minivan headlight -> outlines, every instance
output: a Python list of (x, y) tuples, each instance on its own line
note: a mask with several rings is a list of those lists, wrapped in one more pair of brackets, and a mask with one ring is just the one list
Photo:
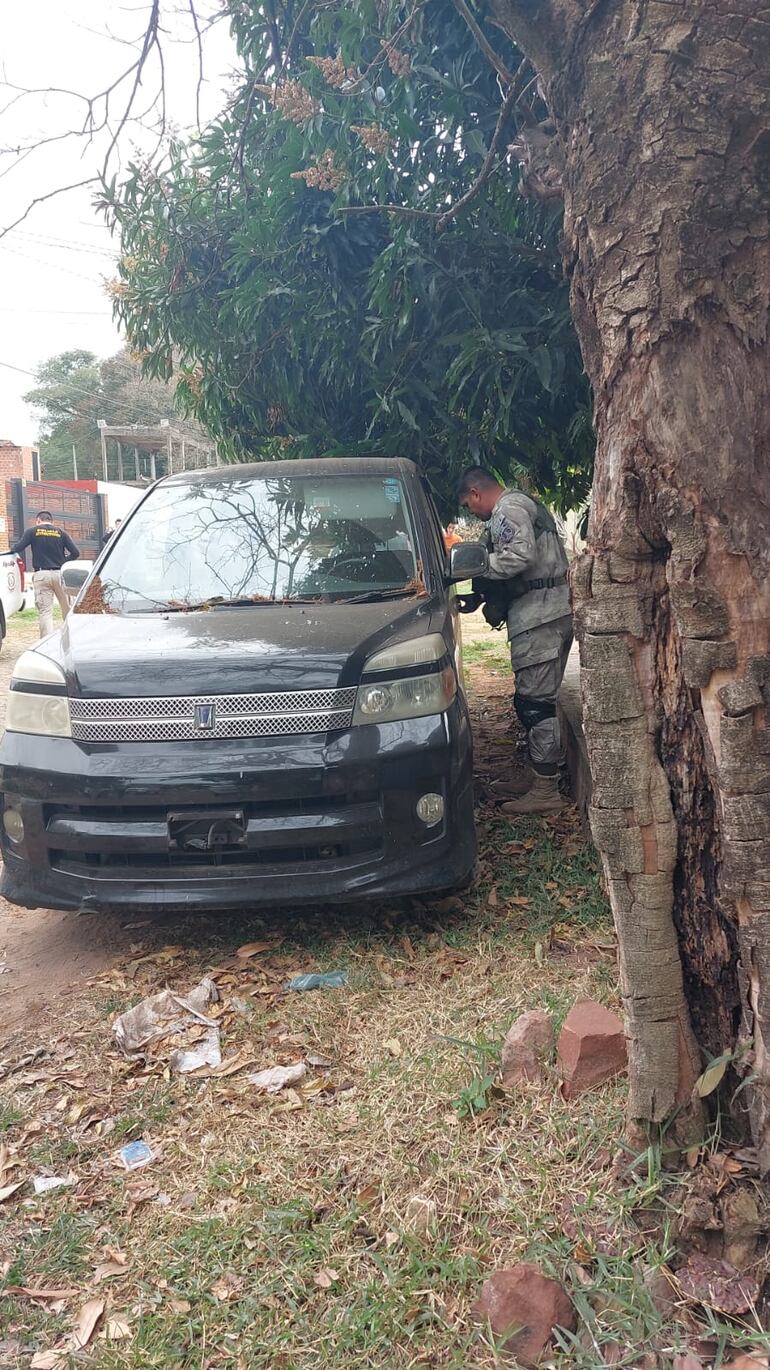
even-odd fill
[[(439, 670), (434, 668), (447, 654), (446, 644), (441, 634), (432, 634), (405, 642), (394, 644), (371, 657), (365, 664), (363, 676), (370, 676), (377, 672), (383, 672), (382, 678), (363, 681), (359, 687), (353, 720), (354, 724), (390, 722), (442, 713), (449, 708), (457, 692), (456, 675), (451, 663)], [(434, 670), (419, 670), (407, 676), (393, 677), (384, 673), (432, 666)]]
[(58, 666), (40, 653), (33, 650), (22, 654), (13, 668), (7, 706), (6, 727), (8, 731), (50, 736), (71, 737), (70, 715), (64, 674)]

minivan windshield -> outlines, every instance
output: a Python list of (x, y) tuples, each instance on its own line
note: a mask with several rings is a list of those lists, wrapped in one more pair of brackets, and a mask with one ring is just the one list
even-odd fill
[(266, 603), (386, 598), (412, 592), (417, 581), (417, 553), (404, 489), (399, 478), (377, 476), (237, 477), (223, 473), (221, 478), (160, 485), (147, 496), (119, 537), (111, 542), (98, 579), (81, 603), (81, 612), (93, 611), (95, 590), (102, 610), (120, 613), (166, 611)]

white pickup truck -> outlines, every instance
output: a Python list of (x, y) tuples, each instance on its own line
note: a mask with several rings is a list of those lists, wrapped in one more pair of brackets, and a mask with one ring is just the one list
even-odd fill
[(25, 607), (25, 594), (23, 588), (23, 574), (19, 559), (9, 551), (0, 552), (0, 648), (5, 638), (9, 619)]

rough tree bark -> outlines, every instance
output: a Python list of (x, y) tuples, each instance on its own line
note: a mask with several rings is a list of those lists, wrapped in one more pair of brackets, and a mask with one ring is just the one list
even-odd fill
[(619, 936), (622, 986), (631, 1045), (630, 1117), (661, 1121), (686, 1102), (705, 1058), (743, 1045), (756, 1084), (741, 1093), (764, 1170), (770, 1169), (770, 471), (770, 0), (498, 0), (498, 20), (535, 64), (557, 132), (547, 155), (560, 168), (565, 202), (565, 253), (576, 323), (595, 396), (598, 445), (588, 553), (576, 571), (574, 590), (582, 662), (586, 733), (594, 784), (591, 827), (602, 855)]

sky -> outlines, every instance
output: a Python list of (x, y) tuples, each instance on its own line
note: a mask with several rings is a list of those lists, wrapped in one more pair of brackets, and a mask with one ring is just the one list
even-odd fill
[[(0, 7), (0, 236), (37, 198), (96, 174), (103, 164), (112, 136), (101, 131), (89, 146), (82, 138), (61, 136), (82, 124), (85, 103), (70, 91), (89, 97), (104, 89), (134, 61), (150, 10), (150, 0), (27, 0), (27, 4)], [(103, 284), (115, 274), (116, 247), (93, 203), (96, 186), (69, 190), (32, 207), (24, 221), (0, 238), (0, 436), (21, 444), (35, 443), (38, 432), (36, 415), (21, 399), (35, 384), (34, 372), (49, 356), (80, 347), (107, 358), (124, 343), (112, 320), (112, 305)], [(168, 119), (176, 131), (195, 130), (199, 55), (186, 0), (161, 0)], [(237, 62), (226, 20), (221, 19), (204, 34), (204, 81), (200, 93), (201, 124), (221, 109)], [(136, 152), (149, 152), (156, 144), (151, 115), (143, 126), (126, 127), (111, 161), (111, 173), (126, 165)], [(158, 88), (158, 66), (153, 60), (146, 69), (139, 112), (150, 104)], [(201, 19), (222, 14), (216, 0), (198, 0)], [(126, 80), (112, 98), (117, 116), (125, 105), (131, 82)], [(57, 139), (40, 147), (40, 138)]]

